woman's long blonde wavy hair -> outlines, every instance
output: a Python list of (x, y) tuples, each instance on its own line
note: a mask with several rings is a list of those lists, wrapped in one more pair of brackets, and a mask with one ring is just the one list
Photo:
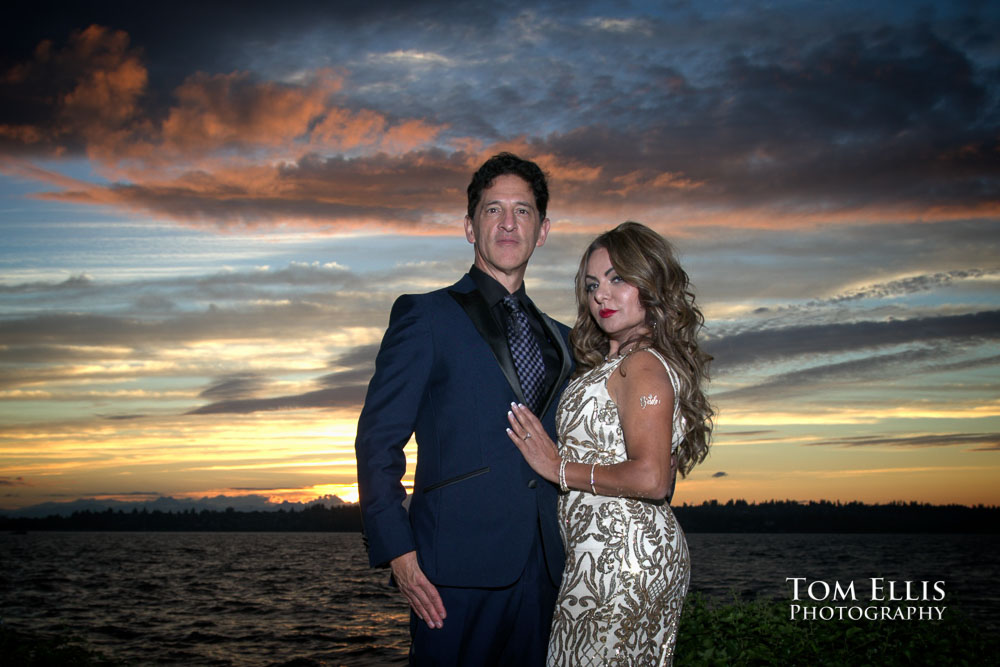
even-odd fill
[[(585, 277), (589, 257), (597, 248), (606, 248), (617, 275), (638, 289), (640, 302), (645, 310), (648, 333), (636, 340), (632, 348), (653, 347), (663, 355), (680, 380), (679, 405), (687, 426), (678, 453), (678, 468), (684, 477), (707, 456), (710, 444), (714, 412), (703, 389), (709, 378), (708, 367), (712, 357), (699, 349), (697, 336), (704, 323), (704, 317), (695, 303), (688, 276), (677, 261), (671, 244), (657, 233), (642, 224), (630, 221), (600, 235), (592, 242), (583, 256), (575, 281), (578, 315), (570, 337), (579, 375), (603, 363), (609, 351), (609, 339), (597, 325), (590, 312)], [(632, 344), (629, 340), (620, 349)]]

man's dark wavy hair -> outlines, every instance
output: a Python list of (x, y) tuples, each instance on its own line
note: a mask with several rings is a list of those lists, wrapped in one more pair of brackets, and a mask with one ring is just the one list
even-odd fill
[(535, 197), (535, 204), (541, 221), (545, 219), (549, 194), (545, 175), (539, 166), (535, 163), (521, 158), (509, 152), (502, 152), (490, 158), (475, 172), (468, 187), (468, 217), (473, 218), (477, 207), (481, 199), (483, 191), (490, 186), (497, 177), (502, 175), (511, 174), (518, 176), (528, 183)]

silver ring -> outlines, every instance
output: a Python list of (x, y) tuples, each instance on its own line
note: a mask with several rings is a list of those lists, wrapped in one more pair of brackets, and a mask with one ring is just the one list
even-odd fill
[(526, 440), (531, 438), (533, 436), (529, 433), (526, 433), (523, 437), (522, 439)]

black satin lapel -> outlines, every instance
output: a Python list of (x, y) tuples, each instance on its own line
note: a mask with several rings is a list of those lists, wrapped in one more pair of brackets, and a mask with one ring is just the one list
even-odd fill
[(547, 332), (549, 337), (557, 347), (561, 362), (561, 367), (557, 380), (551, 388), (539, 416), (544, 415), (552, 403), (557, 397), (560, 389), (572, 370), (572, 358), (570, 352), (560, 331), (549, 317), (535, 308), (536, 314)]
[(485, 300), (477, 290), (466, 293), (449, 290), (448, 292), (465, 311), (482, 337), (489, 345), (501, 369), (513, 390), (518, 402), (525, 403), (524, 398), (505, 334), (497, 325)]

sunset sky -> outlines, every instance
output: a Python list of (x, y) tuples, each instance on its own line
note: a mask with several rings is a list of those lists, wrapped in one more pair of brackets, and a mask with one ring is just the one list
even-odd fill
[(186, 3), (67, 3), (63, 11), (24, 2), (4, 21), (0, 65), (0, 509), (88, 497), (132, 500), (254, 494), (297, 501), (330, 494), (357, 500), (353, 440), (360, 406), (394, 298), (452, 284), (473, 262), (462, 228), (468, 177), (488, 156), (505, 149), (538, 161), (550, 176), (552, 233), (527, 270), (527, 291), (545, 311), (569, 324), (575, 315), (571, 282), (581, 253), (593, 235), (630, 218), (652, 226), (676, 243), (706, 316), (705, 344), (715, 358), (710, 395), (719, 412), (713, 452), (679, 487), (674, 502), (776, 499), (1000, 504), (1000, 4), (991, 2), (552, 2), (380, 2)]

